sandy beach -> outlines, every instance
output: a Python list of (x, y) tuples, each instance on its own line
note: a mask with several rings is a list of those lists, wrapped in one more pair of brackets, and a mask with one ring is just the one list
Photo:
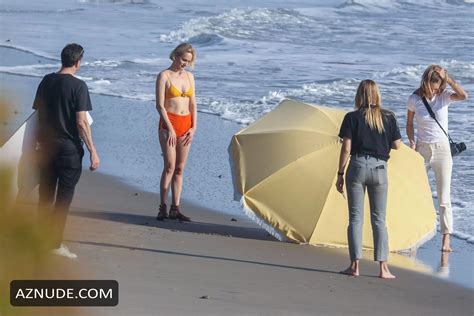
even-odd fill
[(397, 279), (388, 281), (377, 278), (378, 266), (370, 260), (363, 260), (360, 278), (348, 277), (337, 273), (348, 264), (346, 250), (310, 246), (279, 242), (251, 222), (231, 217), (216, 210), (202, 208), (188, 201), (183, 201), (182, 208), (195, 220), (189, 224), (171, 221), (159, 222), (155, 220), (158, 195), (137, 190), (109, 176), (85, 171), (77, 190), (77, 194), (68, 220), (65, 237), (66, 243), (79, 257), (73, 260), (54, 256), (53, 261), (60, 267), (47, 274), (50, 279), (72, 278), (83, 279), (110, 279), (119, 281), (119, 303), (117, 307), (57, 308), (45, 310), (40, 308), (22, 309), (34, 315), (65, 315), (73, 311), (80, 315), (385, 315), (472, 315), (474, 292), (426, 274), (397, 267), (391, 268)]
[[(54, 268), (39, 276), (48, 279), (110, 279), (119, 281), (119, 303), (117, 307), (63, 308), (12, 308), (9, 312), (34, 315), (472, 315), (474, 294), (473, 245), (453, 237), (454, 253), (449, 255), (449, 267), (441, 267), (440, 234), (419, 249), (415, 258), (391, 253), (389, 263), (397, 279), (389, 281), (377, 278), (378, 266), (371, 259), (372, 253), (366, 251), (359, 278), (343, 276), (337, 273), (348, 266), (347, 250), (279, 242), (235, 210), (236, 202), (232, 201), (232, 190), (227, 148), (231, 136), (243, 126), (233, 122), (225, 121), (215, 115), (199, 113), (199, 127), (186, 171), (182, 210), (194, 220), (190, 223), (160, 222), (155, 221), (159, 197), (156, 193), (162, 163), (156, 137), (156, 113), (153, 102), (93, 94), (94, 116), (93, 134), (103, 162), (100, 173), (91, 173), (85, 169), (77, 190), (65, 232), (65, 242), (79, 257), (75, 260), (52, 256)], [(30, 114), (30, 105), (40, 78), (2, 73), (1, 82), (10, 89), (12, 85), (17, 105), (11, 125), (3, 124), (2, 129), (11, 130)], [(20, 64), (22, 53), (1, 49), (2, 56), (13, 65)], [(35, 209), (36, 192), (32, 192), (28, 208)]]
[[(453, 244), (459, 251), (450, 255), (450, 275), (444, 280), (434, 275), (440, 260), (439, 235), (420, 249), (417, 256), (425, 257), (423, 261), (392, 253), (389, 260), (397, 280), (388, 281), (377, 279), (378, 265), (369, 259), (372, 254), (367, 252), (361, 268), (362, 277), (354, 278), (341, 275), (337, 272), (348, 265), (347, 250), (279, 242), (241, 214), (233, 214), (224, 207), (205, 208), (207, 195), (211, 195), (209, 204), (218, 199), (228, 199), (229, 171), (226, 159), (226, 143), (217, 139), (227, 137), (239, 129), (238, 125), (220, 120), (212, 115), (200, 114), (201, 134), (194, 145), (188, 172), (191, 184), (196, 185), (200, 179), (211, 188), (210, 192), (193, 192), (203, 197), (183, 201), (181, 209), (195, 221), (191, 223), (179, 223), (172, 221), (159, 222), (155, 220), (159, 195), (125, 184), (131, 179), (115, 177), (101, 173), (92, 173), (85, 169), (76, 191), (65, 234), (66, 244), (79, 256), (76, 261), (54, 256), (55, 269), (43, 277), (49, 279), (110, 279), (119, 281), (119, 304), (115, 307), (108, 307), (36, 309), (16, 308), (34, 315), (165, 315), (422, 315), (471, 315), (473, 311), (472, 268), (472, 250), (463, 241), (454, 239)], [(114, 105), (118, 111), (129, 101), (110, 97), (92, 95), (97, 110), (94, 114), (96, 139), (103, 152), (104, 165), (115, 163), (125, 165), (134, 159), (146, 164), (153, 158), (159, 171), (162, 160), (155, 157), (138, 158), (143, 152), (123, 154), (127, 160), (113, 161), (114, 154), (124, 148), (120, 143), (120, 138), (108, 139), (104, 135), (105, 108)], [(8, 76), (33, 89), (34, 80)], [(107, 128), (115, 128), (109, 124), (125, 125), (131, 119), (124, 117), (123, 121), (108, 123)], [(139, 116), (154, 109), (140, 107), (134, 115)], [(125, 129), (122, 138), (134, 137), (134, 131)], [(33, 191), (29, 205), (34, 208), (37, 193)], [(212, 134), (211, 130), (216, 128), (222, 132), (218, 135)], [(150, 130), (150, 135), (144, 136), (152, 142), (154, 133)], [(220, 165), (207, 169), (216, 159)], [(152, 152), (158, 151), (153, 143)], [(193, 186), (189, 185), (185, 189), (192, 190)]]

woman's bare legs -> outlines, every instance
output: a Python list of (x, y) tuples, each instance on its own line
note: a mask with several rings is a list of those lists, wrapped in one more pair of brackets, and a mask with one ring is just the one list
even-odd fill
[(160, 201), (161, 205), (166, 204), (169, 190), (173, 175), (175, 171), (176, 161), (176, 148), (169, 145), (167, 140), (168, 134), (167, 130), (159, 129), (159, 140), (163, 155), (164, 166), (160, 181)]
[(187, 161), (191, 144), (188, 144), (186, 147), (183, 143), (184, 136), (177, 139), (176, 149), (175, 154), (176, 152), (176, 160), (175, 158), (176, 163), (173, 174), (172, 181), (172, 205), (179, 206), (181, 193), (182, 192), (183, 176), (184, 169)]

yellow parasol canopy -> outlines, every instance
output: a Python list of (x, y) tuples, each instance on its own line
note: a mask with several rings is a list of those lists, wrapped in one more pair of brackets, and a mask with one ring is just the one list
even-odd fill
[[(347, 247), (348, 206), (344, 196), (337, 191), (335, 186), (341, 142), (338, 136), (340, 126), (346, 112), (338, 109), (308, 104), (291, 100), (284, 100), (275, 109), (233, 136), (229, 149), (231, 165), (236, 196), (240, 198), (244, 212), (260, 224), (279, 239), (287, 238), (295, 242), (342, 247)], [(401, 149), (392, 151), (388, 166), (389, 187), (388, 191), (387, 222), (390, 251), (400, 251), (414, 249), (434, 235), (436, 226), (436, 217), (429, 184), (421, 156), (403, 144)], [(363, 248), (373, 249), (372, 234), (369, 214), (368, 199), (366, 196), (363, 236)]]

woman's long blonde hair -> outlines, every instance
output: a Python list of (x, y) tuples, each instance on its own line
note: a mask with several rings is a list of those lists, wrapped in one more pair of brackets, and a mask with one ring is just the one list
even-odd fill
[(196, 60), (196, 52), (192, 45), (188, 43), (181, 43), (171, 52), (169, 58), (173, 61), (177, 58), (182, 56), (186, 53), (190, 53), (193, 56), (191, 61), (189, 64), (190, 67), (193, 68)]
[(442, 69), (442, 67), (436, 64), (432, 64), (426, 68), (422, 76), (420, 86), (415, 93), (421, 97), (427, 97), (433, 95), (431, 88), (430, 83), (440, 83), (440, 86), (437, 92), (438, 95), (442, 93), (446, 87), (447, 83), (445, 79), (441, 78), (441, 77), (437, 71), (438, 70)]
[(371, 80), (363, 80), (359, 85), (355, 99), (355, 108), (358, 110), (363, 110), (365, 115), (365, 120), (366, 122), (372, 130), (376, 130), (380, 133), (384, 132), (384, 127), (382, 115), (381, 100), (381, 96), (380, 91), (375, 81)]

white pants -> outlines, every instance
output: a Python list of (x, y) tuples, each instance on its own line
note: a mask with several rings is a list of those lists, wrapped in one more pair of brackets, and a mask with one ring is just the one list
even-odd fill
[(417, 142), (416, 150), (423, 156), (427, 174), (430, 168), (433, 169), (435, 176), (439, 207), (441, 234), (453, 234), (453, 219), (450, 194), (451, 178), (453, 162), (450, 150), (450, 146), (448, 140), (444, 142), (434, 143), (429, 143)]

